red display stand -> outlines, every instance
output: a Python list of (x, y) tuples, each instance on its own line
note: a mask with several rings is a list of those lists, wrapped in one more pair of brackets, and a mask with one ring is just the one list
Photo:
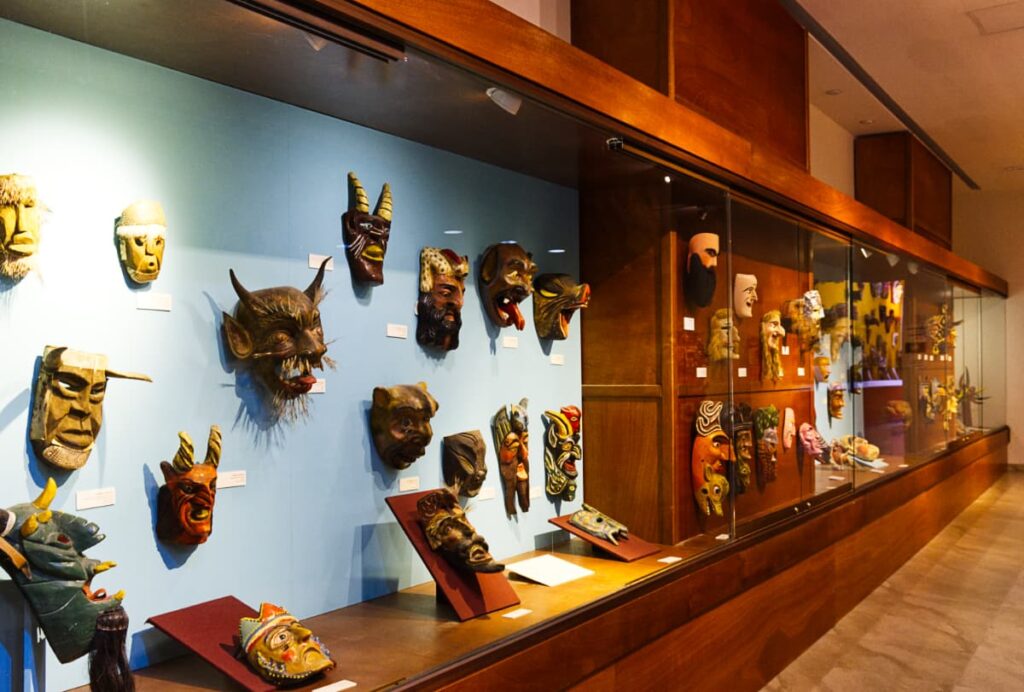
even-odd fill
[(630, 533), (628, 539), (619, 539), (618, 546), (604, 539), (596, 537), (571, 525), (569, 521), (572, 515), (559, 516), (548, 521), (561, 529), (565, 530), (616, 558), (623, 561), (631, 562), (647, 556), (655, 554), (661, 551), (661, 547), (643, 540)]
[(457, 570), (440, 555), (431, 549), (421, 526), (418, 521), (416, 504), (419, 499), (432, 491), (386, 497), (386, 502), (437, 584), (438, 595), (450, 604), (459, 620), (463, 621), (512, 606), (518, 605), (520, 601), (504, 573), (473, 573)]
[(179, 642), (243, 687), (252, 692), (269, 692), (278, 689), (265, 681), (249, 667), (246, 661), (237, 658), (239, 626), (240, 619), (244, 617), (256, 617), (258, 612), (231, 595), (182, 609), (151, 617), (147, 621), (172, 638)]

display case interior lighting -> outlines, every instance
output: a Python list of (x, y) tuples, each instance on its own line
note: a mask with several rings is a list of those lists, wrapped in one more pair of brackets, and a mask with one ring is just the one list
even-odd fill
[(563, 248), (553, 248), (548, 250), (549, 255), (550, 254), (563, 254), (567, 251)]
[(452, 230), (448, 230), (442, 231), (446, 235), (459, 235), (463, 234), (463, 230), (459, 230), (451, 229)]
[(671, 177), (667, 175), (665, 176), (664, 177), (664, 182), (667, 183), (671, 183)]
[(505, 111), (514, 116), (518, 114), (522, 104), (522, 98), (511, 93), (505, 91), (496, 87), (491, 87), (486, 90), (486, 95), (497, 105)]
[(918, 273), (919, 268), (918, 264), (914, 261), (908, 261), (907, 265), (907, 269), (910, 274), (915, 275)]
[(866, 248), (860, 247), (860, 251), (864, 258), (867, 259), (871, 257), (873, 253)]
[(900, 260), (899, 256), (890, 253), (886, 255), (886, 258), (890, 267), (894, 267), (898, 264)]

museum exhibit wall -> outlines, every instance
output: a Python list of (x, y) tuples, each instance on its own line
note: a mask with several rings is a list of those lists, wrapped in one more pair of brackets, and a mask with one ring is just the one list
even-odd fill
[[(483, 311), (475, 280), (478, 258), (487, 245), (513, 239), (532, 252), (542, 272), (578, 272), (578, 204), (576, 191), (4, 21), (0, 47), (7, 97), (0, 106), (0, 126), (6, 134), (2, 169), (33, 175), (46, 208), (39, 272), (0, 293), (0, 451), (0, 507), (26, 502), (38, 495), (49, 475), (60, 485), (53, 508), (76, 513), (99, 525), (108, 538), (88, 555), (120, 564), (95, 585), (127, 592), (133, 667), (179, 651), (158, 635), (138, 636), (149, 616), (231, 593), (251, 605), (266, 599), (284, 605), (303, 618), (429, 580), (429, 575), (383, 502), (405, 478), (418, 477), (421, 489), (441, 487), (441, 439), (446, 435), (479, 428), (487, 442), (488, 481), (497, 498), (469, 501), (469, 516), (498, 559), (533, 549), (550, 527), (546, 519), (578, 508), (583, 492), (571, 504), (535, 497), (529, 512), (508, 521), (504, 513), (489, 422), (499, 407), (529, 397), (533, 495), (543, 484), (542, 412), (580, 402), (580, 345), (575, 326), (567, 340), (541, 343), (534, 331), (530, 301), (525, 302), (526, 329), (496, 331)], [(321, 320), (336, 369), (323, 372), (327, 391), (312, 395), (307, 419), (266, 427), (250, 415), (251, 391), (231, 371), (220, 336), (221, 311), (233, 312), (237, 299), (227, 275), (231, 267), (249, 290), (274, 286), (306, 287), (316, 274), (308, 265), (308, 254), (334, 255), (334, 270), (326, 274)], [(105, 401), (105, 421), (96, 448), (82, 470), (65, 474), (36, 459), (26, 438), (34, 378), (45, 345), (61, 345), (109, 355), (111, 367), (146, 373), (154, 383), (112, 380)], [(153, 535), (160, 462), (175, 454), (178, 431), (189, 431), (201, 451), (213, 422), (225, 431), (220, 472), (246, 471), (247, 485), (218, 492), (212, 538), (189, 550), (166, 546)], [(414, 340), (420, 249), (425, 246), (450, 247), (471, 258), (460, 346), (442, 357), (426, 352)], [(386, 469), (372, 448), (367, 419), (374, 386), (425, 381), (439, 405), (426, 455), (404, 472)], [(374, 204), (382, 184), (389, 181), (394, 195), (394, 216), (381, 287), (354, 286), (341, 242), (341, 215), (348, 209), (347, 171), (356, 171)], [(129, 203), (146, 197), (161, 200), (168, 219), (167, 251), (159, 280), (139, 290), (125, 282), (114, 241), (114, 220)], [(86, 660), (60, 666), (44, 645), (22, 641), (32, 632), (7, 623), (28, 621), (11, 582), (0, 582), (0, 680), (11, 665), (35, 668), (37, 688), (60, 689), (86, 682)], [(75, 512), (75, 492), (115, 487), (115, 505)], [(139, 300), (163, 293), (174, 299), (171, 312), (137, 310)], [(386, 338), (388, 323), (408, 325), (409, 339)], [(504, 347), (503, 336), (518, 336), (518, 348)], [(551, 366), (551, 354), (564, 355), (564, 366)]]

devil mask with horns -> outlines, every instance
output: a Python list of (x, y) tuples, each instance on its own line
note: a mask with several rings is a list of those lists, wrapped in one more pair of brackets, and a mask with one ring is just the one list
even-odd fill
[(557, 411), (551, 410), (545, 411), (544, 417), (548, 425), (544, 457), (546, 474), (545, 490), (548, 495), (570, 502), (574, 500), (577, 487), (578, 465), (581, 460), (580, 433), (581, 411), (577, 406), (566, 406)]
[(85, 557), (84, 551), (100, 543), (105, 537), (97, 525), (77, 516), (49, 509), (58, 492), (54, 479), (48, 479), (45, 488), (35, 501), (0, 510), (0, 563), (26, 599), (59, 661), (67, 663), (88, 653), (93, 644), (97, 629), (97, 620), (109, 611), (118, 609), (124, 596), (123, 591), (109, 597), (104, 589), (93, 591), (91, 583), (95, 576), (116, 566), (114, 562), (103, 562)]
[(379, 285), (383, 283), (383, 264), (387, 248), (392, 218), (392, 198), (389, 183), (384, 183), (375, 211), (371, 215), (368, 197), (365, 190), (354, 172), (349, 172), (348, 179), (354, 203), (343, 216), (343, 238), (352, 275), (355, 282)]
[(230, 278), (239, 300), (234, 317), (224, 312), (223, 323), (226, 343), (232, 357), (247, 365), (269, 395), (273, 412), (278, 416), (294, 417), (306, 410), (306, 396), (316, 381), (313, 369), (322, 369), (324, 365), (333, 367), (333, 362), (328, 358), (318, 306), (324, 295), (321, 288), (329, 257), (321, 265), (312, 283), (303, 291), (290, 287), (279, 287), (250, 291), (245, 288), (231, 269)]
[(217, 488), (217, 472), (221, 455), (221, 431), (218, 425), (211, 426), (206, 457), (204, 463), (196, 464), (194, 460), (194, 448), (190, 436), (184, 432), (179, 432), (180, 446), (171, 463), (165, 461), (160, 464), (166, 483), (159, 489), (157, 535), (163, 541), (185, 545), (197, 545), (205, 542), (212, 532), (213, 512)]

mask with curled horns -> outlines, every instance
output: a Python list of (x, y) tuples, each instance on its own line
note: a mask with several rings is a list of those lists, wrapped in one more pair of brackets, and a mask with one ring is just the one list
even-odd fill
[(384, 183), (375, 211), (371, 214), (368, 195), (355, 173), (350, 171), (348, 178), (353, 202), (349, 210), (343, 216), (343, 238), (352, 276), (356, 282), (374, 285), (383, 284), (383, 265), (390, 233), (392, 218), (392, 197), (389, 183)]
[(161, 540), (186, 545), (204, 544), (212, 532), (213, 512), (217, 488), (217, 472), (221, 455), (221, 429), (215, 425), (211, 427), (206, 457), (203, 463), (195, 464), (193, 443), (189, 435), (183, 432), (179, 433), (179, 448), (171, 463), (165, 461), (160, 464), (166, 483), (159, 491), (157, 535)]
[(313, 370), (334, 365), (328, 357), (318, 306), (324, 295), (322, 287), (328, 257), (321, 265), (311, 284), (303, 291), (290, 287), (279, 287), (250, 291), (242, 285), (233, 270), (229, 271), (232, 284), (239, 300), (234, 316), (223, 313), (223, 325), (226, 344), (232, 356), (248, 367), (269, 396), (271, 409), (276, 416), (292, 418), (306, 412), (306, 396), (316, 382)]

